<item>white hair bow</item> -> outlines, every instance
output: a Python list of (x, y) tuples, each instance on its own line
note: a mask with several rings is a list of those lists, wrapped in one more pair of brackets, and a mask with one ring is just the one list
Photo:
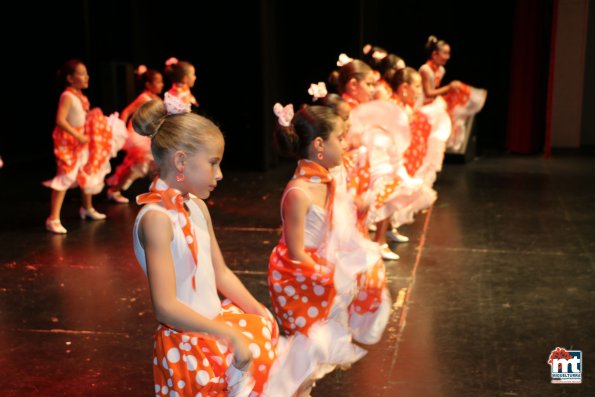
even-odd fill
[(147, 68), (146, 65), (139, 65), (137, 69), (136, 70), (136, 74), (140, 75), (138, 76), (145, 74), (143, 73), (147, 72)]
[(170, 57), (165, 63), (166, 66), (170, 66), (178, 63), (179, 62), (178, 59), (174, 57)]
[(382, 51), (374, 51), (372, 54), (372, 58), (376, 60), (376, 61), (380, 61), (385, 58), (386, 58), (388, 54), (386, 52)]
[(308, 93), (313, 96), (313, 101), (317, 101), (318, 99), (326, 97), (327, 93), (328, 93), (327, 90), (326, 86), (324, 82), (318, 82), (318, 84), (314, 84), (314, 83), (311, 84), (309, 90), (308, 88)]
[(289, 127), (294, 116), (294, 112), (293, 105), (290, 103), (284, 107), (279, 103), (275, 103), (273, 110), (278, 119), (279, 124), (284, 127)]
[(337, 67), (341, 67), (353, 61), (353, 59), (348, 56), (344, 53), (341, 53), (339, 56), (337, 63)]
[(191, 111), (191, 106), (190, 102), (186, 102), (180, 98), (167, 92), (166, 92), (164, 96), (164, 102), (166, 109), (167, 114), (170, 115), (188, 113)]

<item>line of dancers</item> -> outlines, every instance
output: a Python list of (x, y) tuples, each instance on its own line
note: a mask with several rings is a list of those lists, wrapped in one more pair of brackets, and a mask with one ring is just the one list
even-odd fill
[(91, 206), (90, 195), (102, 186), (106, 161), (116, 148), (127, 147), (126, 159), (109, 181), (109, 196), (118, 203), (127, 201), (122, 194), (134, 179), (146, 175), (153, 161), (158, 172), (148, 192), (136, 198), (142, 206), (133, 228), (134, 253), (147, 276), (155, 315), (159, 323), (154, 339), (153, 376), (156, 395), (183, 396), (310, 396), (316, 381), (337, 368), (345, 370), (366, 355), (365, 346), (380, 341), (391, 312), (391, 299), (386, 283), (385, 260), (398, 260), (386, 240), (407, 241), (396, 229), (437, 199), (432, 186), (441, 167), (444, 151), (457, 124), (457, 106), (468, 108), (476, 89), (454, 82), (441, 91), (440, 80), (449, 51), (448, 44), (431, 37), (428, 41), (429, 59), (419, 71), (406, 67), (402, 59), (372, 46), (364, 48), (364, 61), (342, 56), (330, 78), (337, 92), (329, 93), (324, 83), (313, 84), (309, 90), (315, 102), (294, 112), (293, 106), (277, 104), (272, 108), (278, 120), (275, 137), (282, 152), (297, 159), (297, 166), (281, 197), (282, 236), (269, 257), (267, 281), (273, 312), (257, 301), (225, 263), (205, 201), (223, 177), (220, 166), (226, 143), (217, 125), (191, 111), (198, 103), (190, 91), (196, 77), (194, 67), (186, 62), (169, 60), (170, 76), (174, 84), (161, 101), (157, 96), (164, 84), (157, 71), (147, 77), (145, 91), (120, 116), (121, 125), (131, 117), (125, 136), (99, 112), (91, 123), (88, 101), (80, 92), (88, 83), (85, 66), (79, 62), (65, 74), (68, 87), (61, 98), (54, 135), (59, 173), (48, 185), (53, 189), (51, 214), (45, 225), (51, 232), (66, 233), (58, 218), (64, 190), (78, 184), (86, 197), (80, 210), (81, 217), (98, 219), (102, 216)]

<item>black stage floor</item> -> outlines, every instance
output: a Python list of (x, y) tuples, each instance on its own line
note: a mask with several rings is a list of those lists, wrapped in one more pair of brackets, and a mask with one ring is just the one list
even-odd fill
[[(547, 161), (537, 157), (486, 157), (465, 165), (447, 164), (435, 185), (440, 197), (432, 209), (417, 216), (415, 223), (401, 229), (412, 241), (395, 247), (402, 259), (387, 263), (391, 292), (396, 305), (382, 342), (370, 348), (368, 355), (347, 371), (335, 371), (317, 384), (313, 396), (419, 397), (486, 396), (595, 396), (595, 176), (595, 158), (566, 156)], [(138, 206), (109, 204), (99, 196), (95, 207), (108, 214), (108, 221), (80, 221), (77, 216), (79, 201), (76, 191), (68, 194), (62, 214), (63, 225), (70, 231), (66, 237), (45, 233), (43, 223), (49, 209), (49, 192), (38, 183), (53, 170), (22, 172), (24, 165), (8, 163), (0, 172), (0, 337), (0, 389), (3, 396), (145, 396), (153, 394), (151, 367), (152, 334), (155, 326), (145, 277), (132, 254), (131, 231)], [(267, 173), (229, 172), (209, 201), (216, 232), (227, 262), (261, 301), (269, 305), (266, 277), (267, 259), (279, 236), (279, 198), (294, 165), (287, 164)], [(551, 385), (548, 354), (557, 347), (583, 351), (583, 383), (579, 385)], [(141, 192), (147, 181), (135, 183), (129, 196)]]

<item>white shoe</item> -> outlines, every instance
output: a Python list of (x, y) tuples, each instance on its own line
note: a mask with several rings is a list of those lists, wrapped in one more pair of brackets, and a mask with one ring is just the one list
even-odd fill
[(387, 238), (391, 241), (401, 243), (409, 242), (410, 240), (407, 236), (400, 234), (397, 229), (391, 229), (393, 230), (388, 231), (386, 235)]
[(380, 246), (381, 250), (381, 255), (383, 259), (390, 260), (397, 260), (400, 258), (399, 255), (394, 252), (389, 248), (388, 244), (384, 244)]
[(115, 191), (109, 190), (107, 190), (107, 198), (111, 201), (118, 203), (124, 204), (128, 204), (129, 203), (129, 199), (123, 196), (120, 191), (116, 190)]
[(368, 225), (368, 230), (374, 232), (377, 230), (377, 227), (375, 223), (372, 223)]
[(57, 219), (51, 220), (48, 218), (45, 223), (46, 230), (56, 234), (65, 234), (67, 233), (67, 229), (65, 229), (61, 223), (60, 219)]
[(98, 212), (93, 208), (91, 208), (88, 210), (82, 207), (79, 210), (79, 214), (81, 218), (82, 219), (101, 220), (106, 219), (106, 215)]

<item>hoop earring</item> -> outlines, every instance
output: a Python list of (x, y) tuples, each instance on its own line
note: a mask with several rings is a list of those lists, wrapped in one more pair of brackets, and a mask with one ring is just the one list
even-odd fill
[(322, 152), (318, 152), (317, 156), (318, 160), (323, 160), (324, 157)]
[(185, 179), (185, 175), (186, 174), (180, 173), (176, 175), (175, 178), (177, 182), (183, 182)]

